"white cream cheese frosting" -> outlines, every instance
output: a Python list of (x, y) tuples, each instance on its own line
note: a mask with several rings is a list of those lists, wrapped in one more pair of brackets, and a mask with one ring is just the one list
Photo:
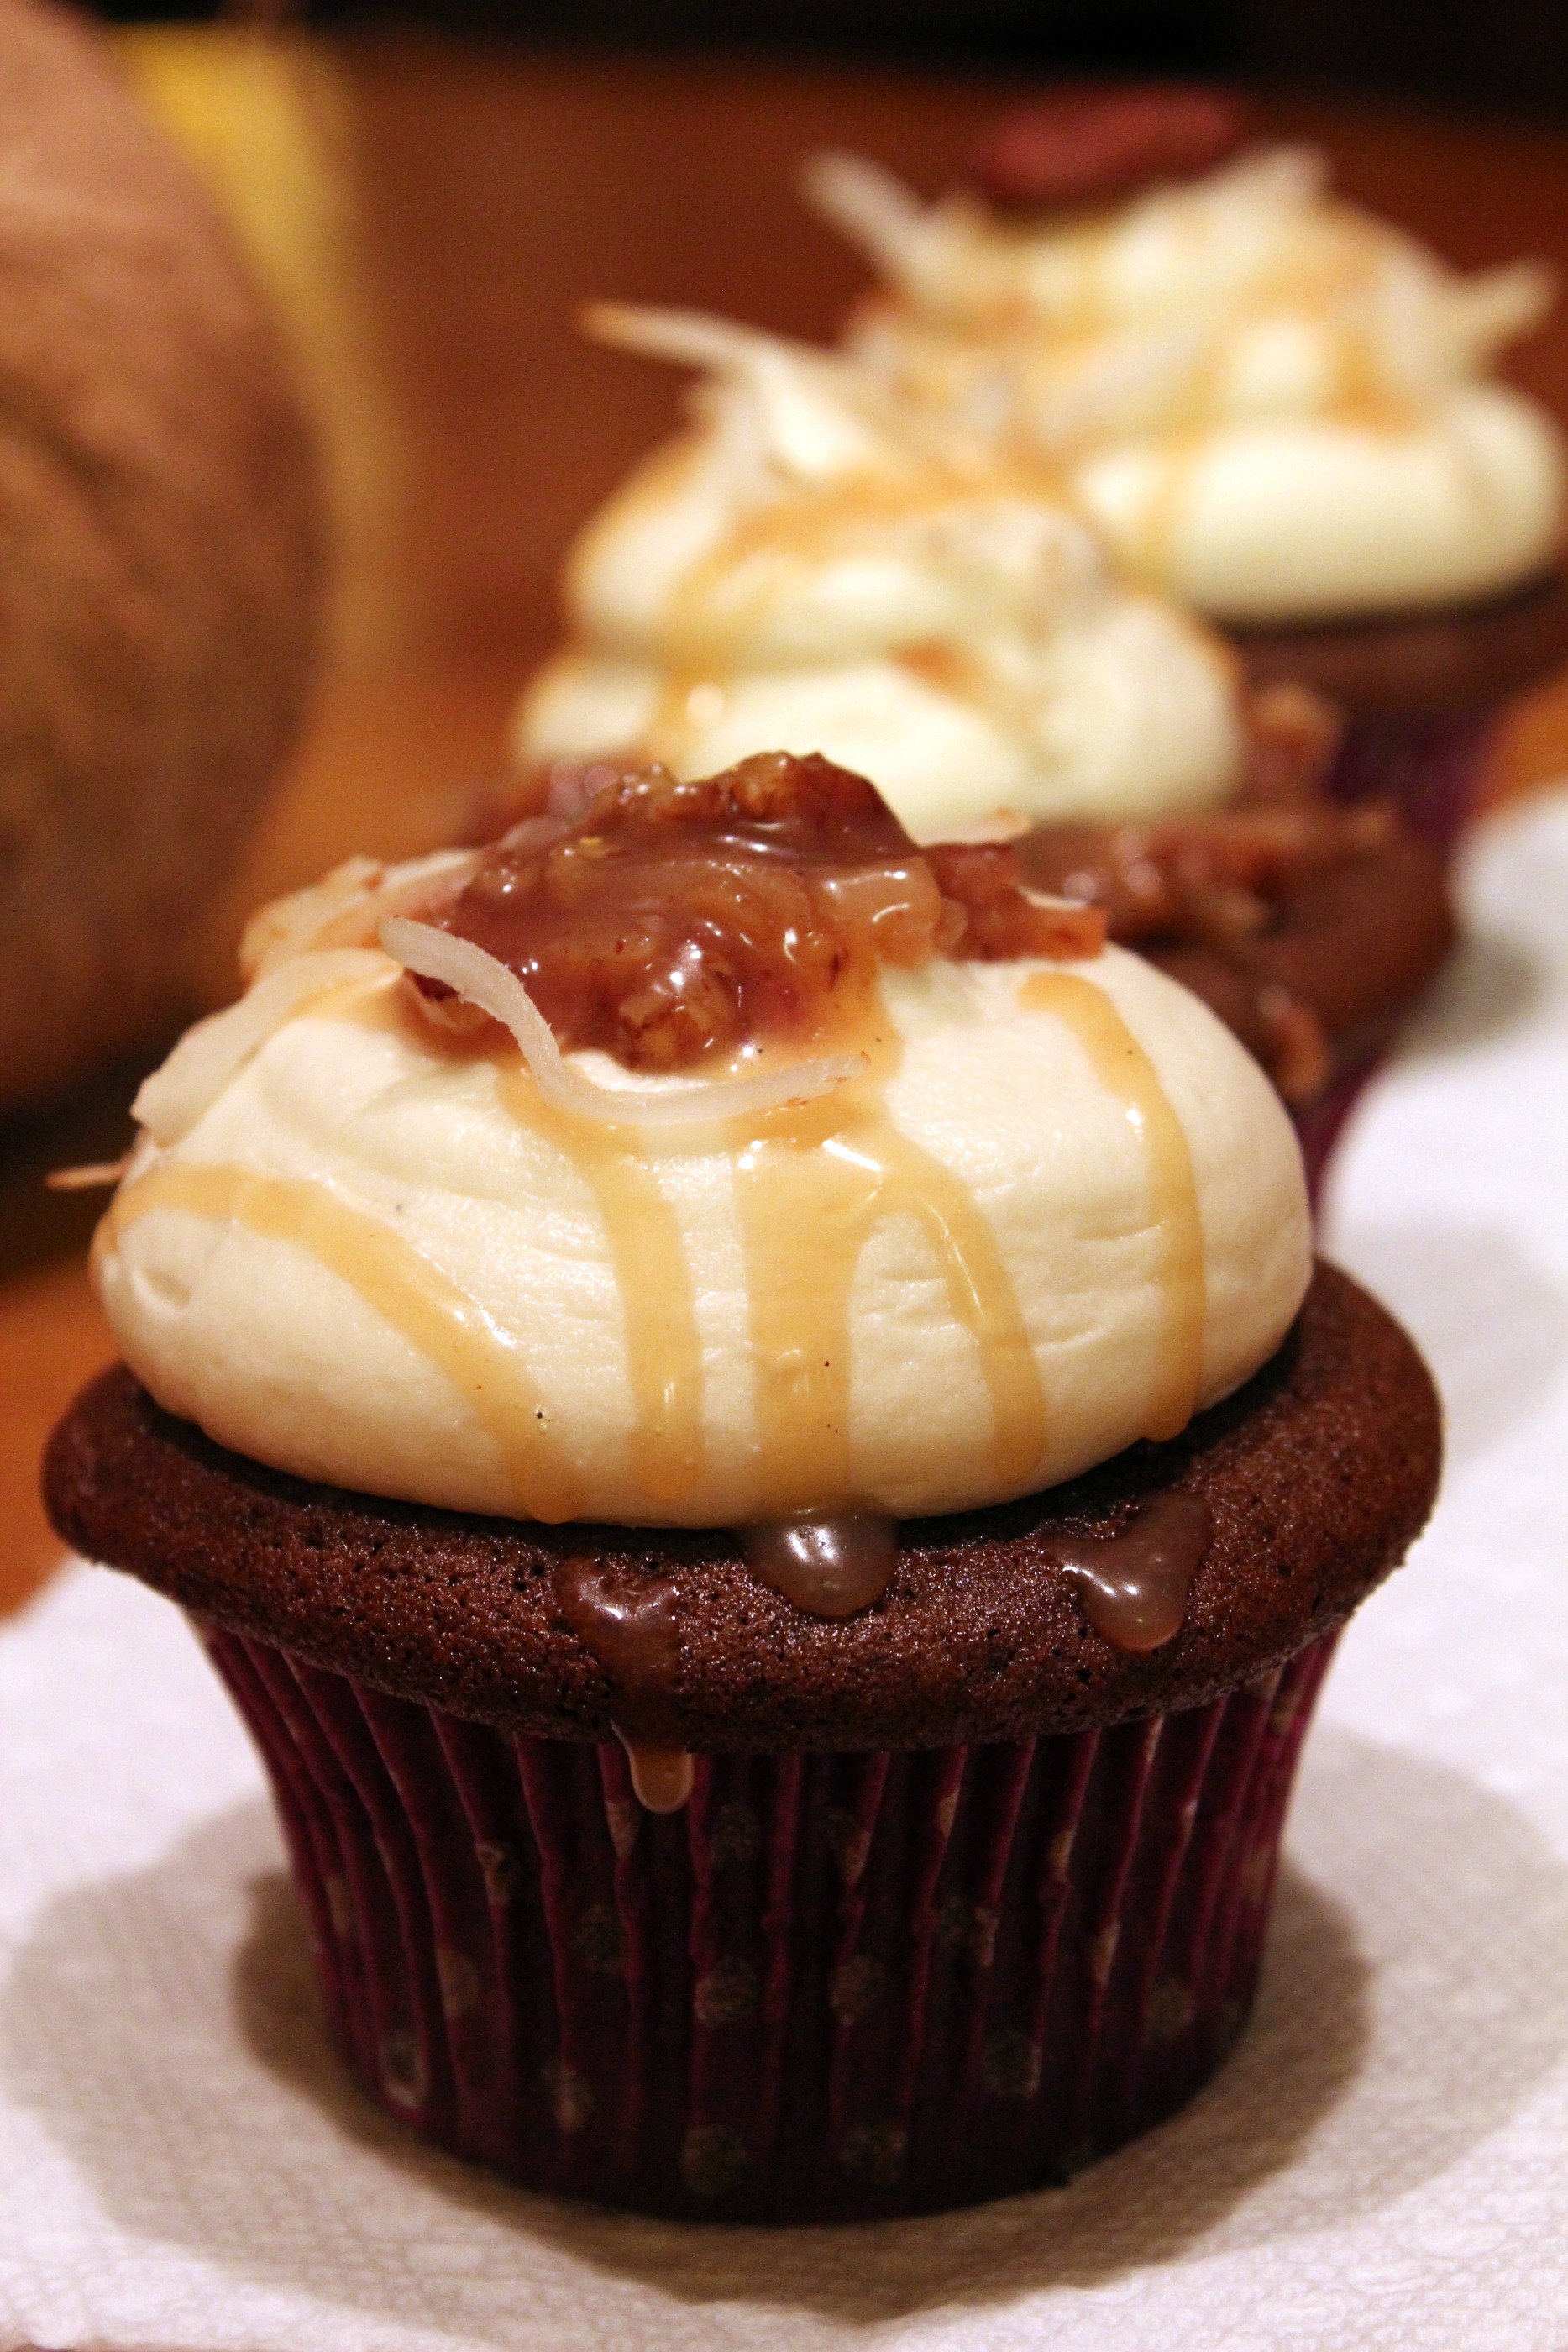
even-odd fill
[(1244, 752), (1234, 671), (1218, 641), (1164, 601), (1120, 583), (1050, 468), (1031, 458), (1000, 461), (979, 436), (932, 428), (885, 401), (865, 370), (755, 332), (683, 314), (601, 312), (601, 332), (707, 369), (693, 429), (640, 467), (579, 538), (567, 573), (570, 643), (535, 679), (518, 713), (515, 747), (523, 761), (632, 753), (658, 759), (683, 778), (712, 772), (765, 745), (827, 757), (871, 776), (916, 839), (948, 838), (1007, 810), (1025, 820), (1168, 813), (1219, 804), (1236, 785)]
[(1559, 554), (1564, 521), (1563, 435), (1539, 405), (1487, 377), (1504, 344), (1539, 320), (1552, 296), (1549, 274), (1527, 262), (1461, 278), (1404, 234), (1329, 194), (1321, 157), (1291, 148), (1251, 154), (1189, 184), (1155, 189), (1112, 213), (1016, 226), (964, 194), (925, 206), (879, 168), (850, 156), (821, 157), (810, 168), (807, 194), (875, 262), (888, 287), (852, 323), (849, 349), (883, 382), (923, 411), (1055, 458), (1075, 499), (1134, 574), (1231, 623), (1306, 621), (1471, 602), (1530, 580)]
[[(1078, 964), (931, 961), (917, 972), (883, 971), (883, 1067), (802, 1108), (684, 1128), (609, 1125), (549, 1108), (507, 1035), (459, 1048), (411, 1007), (402, 970), (374, 946), (286, 949), (276, 932), (261, 1013), (252, 995), (206, 1025), (138, 1100), (147, 1128), (94, 1250), (98, 1291), (126, 1360), (157, 1400), (225, 1444), (278, 1468), (382, 1496), (498, 1514), (705, 1527), (846, 1507), (905, 1517), (989, 1503), (1063, 1479), (1231, 1391), (1279, 1347), (1310, 1278), (1310, 1231), (1300, 1160), (1286, 1116), (1260, 1069), (1201, 1003), (1143, 961), (1113, 949)], [(601, 1055), (569, 1055), (611, 1087), (629, 1077)]]

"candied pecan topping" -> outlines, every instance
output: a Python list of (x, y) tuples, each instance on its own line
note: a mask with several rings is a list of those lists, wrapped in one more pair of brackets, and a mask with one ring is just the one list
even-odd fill
[(1212, 169), (1240, 147), (1252, 125), (1247, 102), (1234, 92), (1185, 84), (1125, 86), (1068, 85), (1008, 112), (987, 131), (973, 159), (971, 175), (997, 205), (1027, 209), (1107, 203), (1148, 185), (1196, 176)]
[(1336, 1040), (1397, 1009), (1432, 972), (1451, 941), (1452, 924), (1437, 857), (1405, 826), (1392, 803), (1343, 803), (1329, 797), (1325, 784), (1341, 734), (1336, 713), (1310, 689), (1281, 684), (1253, 697), (1249, 779), (1237, 801), (1204, 817), (1128, 824), (1074, 823), (1039, 828), (1019, 845), (1024, 873), (1037, 887), (1102, 908), (1112, 940), (1135, 948), (1203, 996), (1264, 1064), (1287, 1102), (1304, 1103), (1322, 1092), (1334, 1073)]
[[(1098, 908), (1040, 907), (1023, 891), (1014, 851), (994, 845), (918, 849), (871, 783), (819, 756), (759, 754), (716, 776), (683, 783), (662, 770), (560, 762), (550, 772), (544, 813), (517, 824), (488, 849), (461, 896), (434, 919), (495, 957), (520, 978), (564, 1049), (600, 1047), (628, 1067), (675, 1070), (765, 1043), (814, 1041), (859, 1006), (879, 965), (916, 968), (935, 954), (987, 961), (1034, 955), (1063, 960), (1097, 953), (1105, 931)], [(439, 997), (440, 983), (421, 982), (423, 993)]]

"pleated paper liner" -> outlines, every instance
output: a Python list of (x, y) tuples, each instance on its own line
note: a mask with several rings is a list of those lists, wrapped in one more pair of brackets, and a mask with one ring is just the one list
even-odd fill
[(260, 1747), (284, 1821), (332, 2039), (371, 2099), (417, 2133), (536, 2189), (682, 2218), (804, 2221), (916, 2213), (1056, 2182), (1179, 2107), (1212, 2074), (1240, 2032), (1255, 1990), (1284, 1812), (1299, 1746), (1333, 1643), (1330, 1635), (1263, 1680), (1197, 1709), (1071, 1736), (921, 1752), (699, 1756), (690, 1807), (661, 1817), (637, 1804), (621, 1748), (512, 1736), (379, 1694), (256, 1643), (206, 1628), (203, 1637)]

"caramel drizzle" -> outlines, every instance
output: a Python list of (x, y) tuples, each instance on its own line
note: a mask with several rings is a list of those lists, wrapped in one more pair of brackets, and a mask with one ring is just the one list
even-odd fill
[[(890, 1215), (914, 1215), (934, 1246), (954, 1314), (976, 1339), (993, 1408), (993, 1464), (998, 1484), (1016, 1488), (1044, 1449), (1045, 1402), (1032, 1347), (995, 1239), (963, 1184), (936, 1158), (903, 1136), (887, 1114), (884, 1090), (898, 1064), (898, 1043), (884, 1035), (866, 1040), (873, 1061), (868, 1076), (814, 1104), (779, 1111), (733, 1135), (756, 1385), (754, 1411), (771, 1468), (756, 1515), (763, 1518), (849, 1507), (856, 1501), (851, 1465), (849, 1308), (855, 1274), (869, 1234)], [(623, 1132), (548, 1111), (519, 1075), (503, 1078), (503, 1094), (514, 1116), (557, 1142), (593, 1190), (621, 1289), (633, 1407), (632, 1461), (644, 1492), (672, 1503), (689, 1491), (703, 1469), (702, 1353), (694, 1287), (678, 1221), (650, 1163)]]
[(633, 1405), (629, 1444), (632, 1473), (641, 1490), (661, 1505), (673, 1506), (690, 1491), (703, 1472), (705, 1449), (702, 1416), (702, 1348), (695, 1289), (678, 1216), (660, 1184), (657, 1171), (618, 1129), (555, 1111), (540, 1100), (528, 1079), (517, 1069), (497, 1069), (500, 1099), (517, 1123), (549, 1138), (568, 1156), (594, 1197), (622, 1309), (627, 1370)]
[(1046, 1406), (1033, 1349), (995, 1237), (965, 1187), (939, 1160), (901, 1134), (885, 1109), (885, 1088), (899, 1061), (899, 1042), (890, 1034), (873, 1039), (871, 1073), (821, 1101), (754, 1123), (737, 1140), (737, 1198), (745, 1239), (758, 1428), (766, 1433), (767, 1469), (756, 1515), (760, 1518), (852, 1510), (857, 1499), (851, 1467), (849, 1305), (862, 1251), (873, 1230), (889, 1217), (912, 1216), (933, 1247), (954, 1315), (975, 1338), (993, 1410), (992, 1469), (998, 1486), (1017, 1490), (1043, 1452)]
[[(938, 466), (915, 463), (883, 477), (864, 474), (821, 488), (789, 490), (739, 518), (717, 543), (696, 560), (673, 588), (665, 635), (682, 654), (661, 653), (659, 697), (645, 730), (643, 750), (679, 772), (701, 737), (721, 716), (731, 679), (752, 665), (737, 661), (732, 642), (789, 591), (774, 583), (737, 604), (727, 629), (710, 610), (714, 593), (728, 575), (759, 558), (777, 557), (808, 568), (853, 547), (854, 534), (867, 522), (901, 523), (976, 497), (1019, 496), (1066, 507), (1070, 502), (1061, 470), (1039, 451), (1020, 447), (973, 479)], [(884, 655), (952, 698), (970, 703), (1021, 738), (1030, 737), (1028, 708), (978, 665), (956, 652), (945, 667), (940, 648), (893, 648)], [(639, 505), (678, 476), (673, 468), (636, 494)]]
[(421, 1351), (458, 1390), (501, 1454), (519, 1513), (552, 1524), (580, 1517), (584, 1502), (577, 1475), (544, 1422), (538, 1389), (514, 1336), (502, 1330), (470, 1296), (379, 1217), (347, 1204), (317, 1181), (263, 1174), (231, 1165), (163, 1161), (120, 1192), (107, 1213), (95, 1251), (149, 1213), (170, 1211), (236, 1225), (260, 1236), (296, 1244), (352, 1288), (363, 1301)]
[(1191, 1153), (1185, 1132), (1148, 1057), (1104, 991), (1077, 974), (1040, 971), (1024, 982), (1020, 1000), (1027, 1009), (1051, 1012), (1065, 1023), (1086, 1053), (1102, 1084), (1122, 1105), (1124, 1115), (1143, 1143), (1148, 1174), (1150, 1222), (1157, 1237), (1155, 1276), (1164, 1300), (1163, 1329), (1155, 1356), (1143, 1434), (1160, 1441), (1179, 1433), (1195, 1411), (1201, 1381), (1207, 1314), (1204, 1243)]
[(340, 1010), (360, 1025), (400, 1035), (420, 1051), (490, 1062), (500, 1102), (517, 1126), (552, 1142), (570, 1161), (594, 1198), (624, 1318), (627, 1371), (633, 1403), (628, 1453), (632, 1475), (650, 1500), (672, 1507), (692, 1489), (703, 1469), (702, 1353), (695, 1292), (679, 1219), (660, 1185), (656, 1167), (641, 1155), (627, 1131), (559, 1112), (539, 1098), (511, 1041), (497, 1034), (460, 1034), (447, 1041), (410, 1006), (404, 990), (396, 987), (361, 995)]

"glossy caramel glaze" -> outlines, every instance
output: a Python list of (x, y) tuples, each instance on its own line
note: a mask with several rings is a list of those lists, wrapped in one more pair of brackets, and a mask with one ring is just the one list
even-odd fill
[(879, 966), (917, 968), (936, 952), (961, 958), (1092, 954), (1103, 934), (1092, 918), (1037, 907), (1023, 893), (1007, 847), (920, 851), (871, 784), (820, 757), (766, 753), (712, 778), (683, 783), (659, 770), (624, 774), (559, 764), (552, 782), (553, 812), (524, 821), (488, 851), (460, 897), (434, 917), (440, 927), (475, 943), (519, 977), (565, 1050), (598, 1046), (628, 1067), (674, 1070), (770, 1046), (804, 1047), (858, 1020)]
[(1158, 1496), (1142, 1507), (1118, 1535), (1062, 1543), (1057, 1555), (1062, 1567), (1079, 1579), (1084, 1614), (1098, 1633), (1117, 1648), (1137, 1654), (1159, 1648), (1177, 1635), (1185, 1620), (1192, 1583), (1212, 1538), (1212, 1522), (1207, 1504), (1198, 1496), (1178, 1491)]
[(813, 1615), (832, 1618), (852, 1615), (881, 1600), (897, 1563), (898, 1546), (895, 1522), (873, 1514), (846, 1514), (765, 1522), (740, 1530), (747, 1562), (757, 1575), (800, 1609)]
[(558, 1561), (552, 1580), (562, 1615), (598, 1664), (611, 1690), (615, 1730), (626, 1750), (634, 1793), (647, 1810), (657, 1812), (678, 1811), (689, 1799), (693, 1781), (691, 1758), (683, 1746), (671, 1696), (679, 1664), (678, 1592), (671, 1581), (617, 1577), (591, 1557), (575, 1556)]

